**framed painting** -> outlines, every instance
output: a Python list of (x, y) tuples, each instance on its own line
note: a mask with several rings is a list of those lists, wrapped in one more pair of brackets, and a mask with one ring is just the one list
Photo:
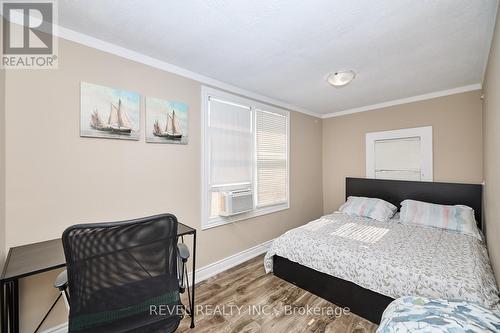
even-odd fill
[(81, 82), (81, 104), (80, 135), (83, 137), (89, 137), (119, 139), (130, 140), (139, 140), (140, 136), (140, 95), (136, 93), (89, 83)]
[(171, 101), (150, 97), (146, 97), (146, 142), (153, 143), (188, 144), (188, 105), (180, 102)]

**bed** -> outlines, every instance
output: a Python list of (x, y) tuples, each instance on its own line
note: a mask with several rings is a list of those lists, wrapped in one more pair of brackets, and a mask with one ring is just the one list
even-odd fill
[(398, 299), (391, 303), (385, 311), (380, 325), (376, 333), (399, 333), (403, 332), (424, 333), (428, 332), (439, 333), (468, 332), (468, 333), (479, 332), (500, 332), (500, 315), (475, 303), (463, 301), (453, 301), (442, 299), (430, 299), (422, 297), (410, 296), (406, 296)]
[[(267, 272), (273, 271), (275, 275), (283, 279), (341, 306), (349, 307), (351, 311), (375, 323), (379, 323), (384, 310), (395, 298), (411, 295), (425, 296), (433, 298), (462, 299), (478, 303), (489, 308), (498, 308), (498, 293), (484, 242), (474, 237), (439, 229), (398, 224), (397, 216), (386, 223), (360, 217), (354, 217), (340, 213), (334, 213), (289, 231), (275, 240), (265, 258), (265, 267)], [(462, 204), (473, 208), (479, 225), (482, 220), (482, 185), (401, 181), (354, 178), (346, 178), (346, 196), (363, 196), (383, 199), (399, 207), (401, 200), (410, 199), (449, 205)]]

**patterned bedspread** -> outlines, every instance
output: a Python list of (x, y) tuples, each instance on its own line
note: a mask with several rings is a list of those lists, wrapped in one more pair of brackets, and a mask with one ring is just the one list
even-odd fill
[(376, 292), (394, 298), (411, 295), (435, 298), (467, 300), (478, 303), (486, 307), (498, 309), (499, 303), (498, 292), (485, 246), (482, 240), (466, 235), (440, 229), (400, 224), (397, 219), (382, 223), (371, 219), (350, 216), (340, 213), (334, 213), (287, 232), (275, 240), (265, 257), (265, 265), (266, 273), (272, 271), (272, 256), (277, 255), (321, 272), (349, 281)]
[(500, 332), (500, 316), (485, 308), (473, 303), (461, 301), (450, 301), (439, 299), (431, 299), (419, 297), (403, 297), (392, 302), (384, 312), (381, 323), (376, 333), (402, 333), (407, 332), (422, 333), (433, 332), (437, 333), (482, 332)]

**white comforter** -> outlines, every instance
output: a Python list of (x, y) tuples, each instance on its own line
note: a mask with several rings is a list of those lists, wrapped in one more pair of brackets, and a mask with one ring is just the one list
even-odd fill
[(272, 271), (272, 256), (277, 255), (324, 273), (349, 281), (376, 292), (394, 298), (413, 295), (433, 298), (456, 299), (471, 301), (498, 310), (499, 302), (498, 292), (485, 246), (482, 240), (466, 235), (439, 229), (400, 224), (397, 219), (386, 222), (380, 222), (370, 219), (353, 217), (340, 213), (334, 213), (287, 232), (275, 240), (265, 258), (266, 273)]

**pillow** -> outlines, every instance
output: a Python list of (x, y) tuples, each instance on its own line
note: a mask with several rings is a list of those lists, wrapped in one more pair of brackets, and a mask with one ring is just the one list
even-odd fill
[(349, 196), (347, 200), (339, 209), (339, 211), (346, 214), (355, 216), (359, 216), (371, 218), (380, 221), (387, 221), (394, 215), (397, 210), (397, 207), (388, 202), (381, 199), (374, 198), (362, 197)]
[(455, 231), (459, 233), (471, 235), (475, 237), (481, 238), (474, 216), (474, 210), (468, 206), (460, 205), (443, 205), (435, 204), (412, 200), (404, 200), (401, 204), (400, 222), (407, 224), (415, 224), (450, 230)]

